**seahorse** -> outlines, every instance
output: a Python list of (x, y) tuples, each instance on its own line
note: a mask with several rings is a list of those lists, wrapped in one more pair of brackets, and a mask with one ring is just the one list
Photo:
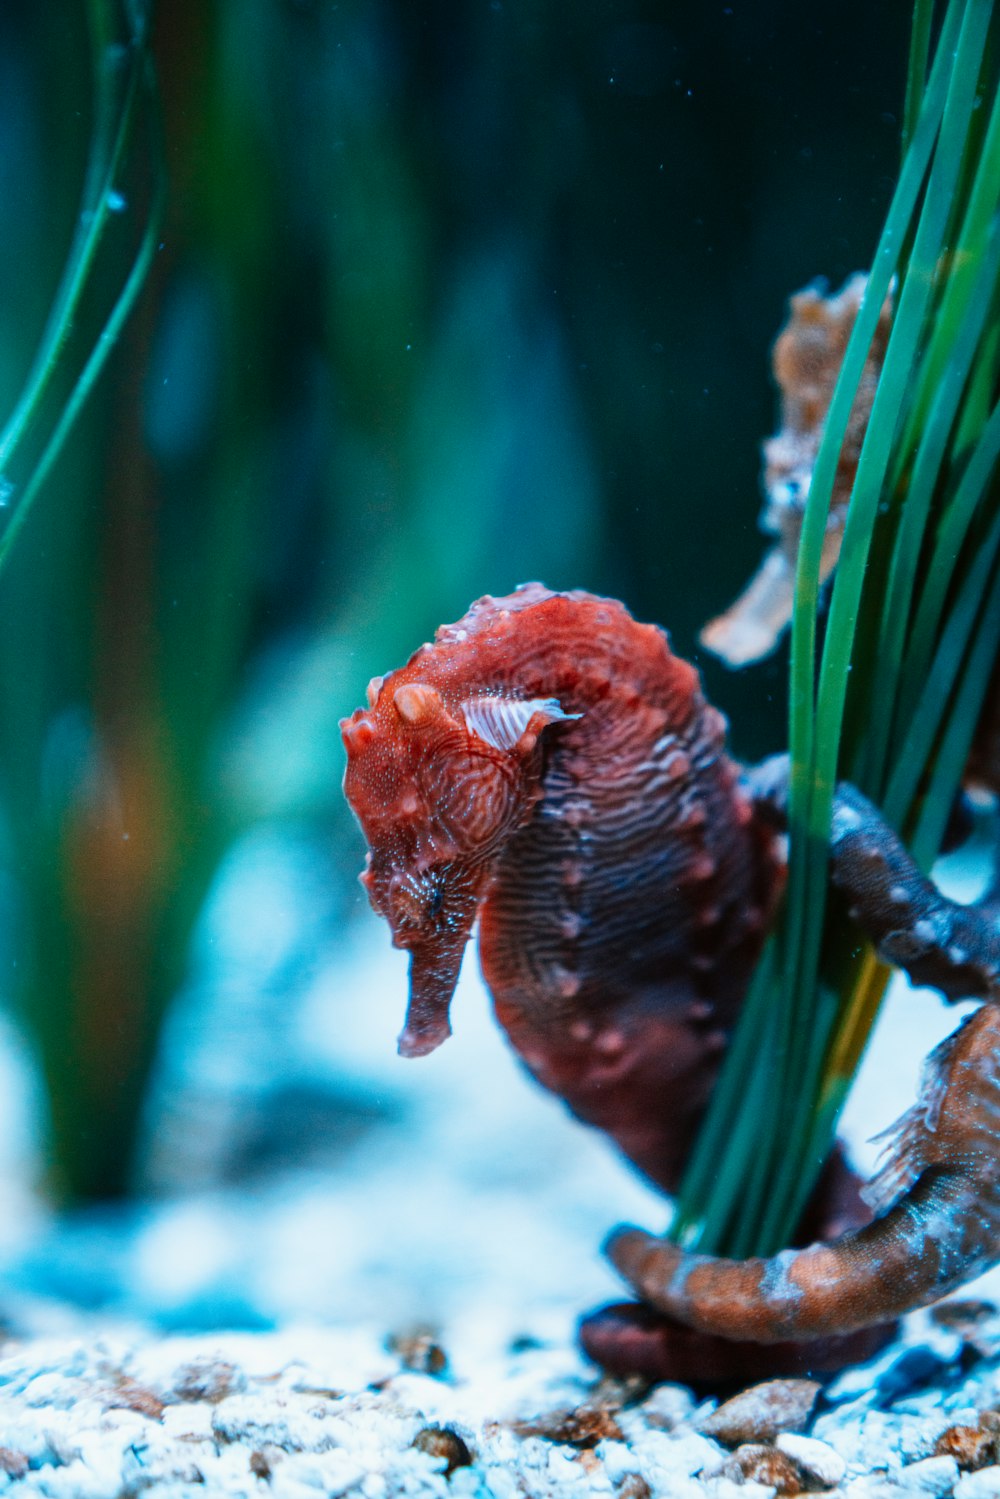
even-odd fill
[(372, 850), (362, 879), (375, 910), (389, 919), (395, 944), (410, 951), (410, 1003), (399, 1050), (410, 1057), (430, 1051), (449, 1034), (448, 1011), (465, 945), (477, 914), (482, 971), (500, 1022), (529, 1071), (583, 1119), (607, 1131), (638, 1168), (665, 1191), (674, 1188), (781, 885), (781, 860), (773, 830), (757, 821), (736, 767), (724, 752), (725, 720), (704, 699), (695, 669), (672, 652), (663, 630), (636, 622), (619, 602), (578, 592), (559, 594), (533, 583), (504, 598), (483, 598), (392, 675), (369, 684), (369, 705), (342, 725), (348, 758), (344, 789)]
[[(481, 598), (457, 624), (445, 626), (403, 668), (369, 683), (368, 705), (341, 724), (348, 757), (344, 789), (371, 849), (362, 879), (374, 909), (389, 921), (395, 944), (410, 953), (410, 1001), (399, 1050), (408, 1057), (428, 1053), (449, 1035), (449, 1008), (466, 943), (478, 915), (481, 968), (500, 1023), (528, 1071), (584, 1121), (605, 1131), (640, 1172), (667, 1192), (675, 1190), (784, 879), (783, 855), (773, 816), (758, 816), (755, 794), (725, 750), (726, 720), (704, 699), (697, 671), (675, 654), (660, 627), (636, 622), (621, 603), (580, 591), (559, 594), (535, 582), (503, 598)], [(609, 1309), (584, 1323), (584, 1344), (606, 1364), (677, 1375), (668, 1337), (635, 1307)], [(847, 1222), (863, 1221), (841, 1174), (829, 1187), (830, 1210), (817, 1219), (821, 1231), (847, 1207)], [(703, 1345), (690, 1355), (701, 1371), (712, 1362)], [(715, 1360), (730, 1368), (737, 1354), (729, 1344)]]

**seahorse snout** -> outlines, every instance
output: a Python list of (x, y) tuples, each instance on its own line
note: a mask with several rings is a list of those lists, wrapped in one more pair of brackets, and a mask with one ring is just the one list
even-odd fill
[(458, 980), (465, 943), (464, 938), (460, 944), (451, 945), (445, 950), (429, 946), (411, 952), (409, 997), (404, 1029), (398, 1038), (399, 1055), (409, 1058), (425, 1056), (435, 1050), (451, 1033), (449, 1014), (451, 1002)]

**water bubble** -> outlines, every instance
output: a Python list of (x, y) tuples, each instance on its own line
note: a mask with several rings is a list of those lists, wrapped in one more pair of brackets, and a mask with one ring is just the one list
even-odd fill
[(120, 213), (124, 211), (127, 205), (127, 201), (123, 194), (114, 189), (108, 191), (106, 198), (106, 204), (109, 211), (115, 213)]
[(5, 478), (0, 477), (0, 508), (8, 506), (14, 494), (15, 488), (14, 484)]

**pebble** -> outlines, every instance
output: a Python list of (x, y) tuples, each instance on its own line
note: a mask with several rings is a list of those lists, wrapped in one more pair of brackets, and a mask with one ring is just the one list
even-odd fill
[(929, 1457), (908, 1465), (900, 1470), (899, 1481), (905, 1492), (910, 1492), (933, 1496), (950, 1495), (959, 1475), (959, 1469), (954, 1457), (942, 1455)]
[(232, 1394), (244, 1392), (248, 1386), (245, 1373), (230, 1362), (212, 1358), (194, 1359), (177, 1371), (172, 1382), (171, 1395), (173, 1399), (184, 1402), (196, 1402), (205, 1401), (215, 1404)]
[(470, 1466), (472, 1459), (468, 1446), (460, 1435), (451, 1428), (440, 1426), (428, 1426), (421, 1429), (414, 1438), (412, 1444), (414, 1448), (440, 1460), (443, 1464), (443, 1470), (448, 1477), (456, 1468)]
[(978, 1425), (965, 1425), (957, 1424), (946, 1429), (937, 1440), (936, 1454), (953, 1456), (960, 1468), (972, 1471), (992, 1466), (996, 1462), (997, 1432)]
[(954, 1487), (954, 1499), (997, 1499), (1000, 1494), (1000, 1466), (993, 1465), (961, 1476)]
[[(1000, 1468), (990, 1461), (997, 1417), (971, 1405), (972, 1384), (948, 1392), (949, 1411), (921, 1401), (918, 1409), (880, 1411), (861, 1399), (824, 1410), (805, 1435), (819, 1389), (813, 1380), (774, 1380), (748, 1389), (714, 1409), (680, 1386), (664, 1385), (649, 1392), (596, 1379), (558, 1338), (525, 1354), (497, 1353), (481, 1367), (456, 1360), (453, 1374), (401, 1372), (398, 1354), (386, 1356), (381, 1333), (296, 1326), (286, 1332), (176, 1337), (137, 1333), (112, 1349), (99, 1341), (9, 1345), (0, 1367), (0, 1499), (108, 1499), (109, 1494), (140, 1494), (145, 1499), (242, 1499), (255, 1494), (280, 1499), (616, 1499), (783, 1499), (803, 1492), (848, 1499), (1000, 1499)], [(991, 1372), (984, 1366), (979, 1397)]]
[(698, 1423), (701, 1432), (733, 1448), (744, 1443), (772, 1441), (781, 1432), (800, 1432), (808, 1421), (821, 1386), (815, 1381), (803, 1379), (775, 1379), (750, 1387), (725, 1402)]
[(736, 1448), (724, 1474), (737, 1482), (754, 1481), (772, 1489), (779, 1495), (792, 1495), (800, 1493), (803, 1487), (802, 1477), (796, 1464), (791, 1458), (771, 1445), (760, 1443), (748, 1443)]
[(695, 1408), (691, 1392), (685, 1386), (667, 1383), (655, 1387), (640, 1407), (641, 1415), (649, 1425), (666, 1430), (671, 1430), (689, 1417)]
[(823, 1487), (833, 1488), (842, 1481), (846, 1473), (846, 1462), (836, 1450), (824, 1441), (790, 1432), (783, 1432), (776, 1437), (776, 1449), (789, 1457), (806, 1478)]

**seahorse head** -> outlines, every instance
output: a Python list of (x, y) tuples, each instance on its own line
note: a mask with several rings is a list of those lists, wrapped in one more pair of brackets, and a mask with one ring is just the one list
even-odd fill
[(343, 789), (370, 847), (362, 881), (374, 910), (389, 922), (394, 945), (410, 952), (410, 993), (406, 1024), (398, 1042), (401, 1055), (418, 1056), (432, 1051), (450, 1034), (449, 1009), (467, 941), (496, 858), (511, 834), (527, 820), (542, 790), (539, 739), (547, 725), (572, 718), (553, 699), (520, 700), (510, 696), (442, 694), (435, 686), (397, 674), (368, 684), (368, 706), (340, 723), (348, 758)]

